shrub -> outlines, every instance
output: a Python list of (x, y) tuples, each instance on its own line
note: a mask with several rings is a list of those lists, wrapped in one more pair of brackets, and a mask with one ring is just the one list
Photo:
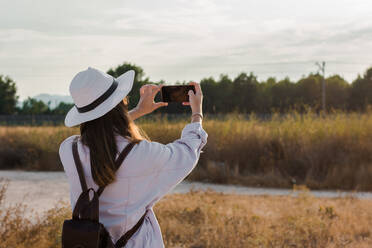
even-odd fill
[[(353, 114), (335, 113), (323, 117), (310, 113), (303, 115), (294, 113), (286, 116), (274, 115), (271, 119), (265, 121), (254, 118), (247, 119), (237, 115), (228, 115), (220, 119), (205, 120), (203, 126), (209, 135), (208, 142), (200, 159), (199, 164), (189, 177), (190, 180), (200, 180), (221, 183), (235, 183), (253, 186), (290, 187), (294, 184), (304, 184), (313, 189), (343, 189), (372, 190), (372, 123), (372, 116), (368, 114)], [(0, 169), (53, 170), (63, 170), (58, 155), (59, 144), (67, 137), (78, 133), (78, 129), (71, 129), (64, 127), (0, 127)], [(152, 140), (164, 143), (170, 142), (178, 138), (182, 129), (187, 122), (185, 120), (169, 121), (156, 117), (152, 119), (138, 120), (139, 124)]]

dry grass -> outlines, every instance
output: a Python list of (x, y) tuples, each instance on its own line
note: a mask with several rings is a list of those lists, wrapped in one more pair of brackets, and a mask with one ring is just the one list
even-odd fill
[[(57, 207), (46, 212), (43, 216), (39, 216), (30, 212), (26, 205), (20, 204), (9, 206), (7, 206), (4, 198), (6, 187), (3, 182), (3, 185), (0, 184), (0, 248), (54, 248), (61, 247), (60, 239), (62, 223), (65, 218), (71, 214), (70, 209), (67, 205)], [(26, 212), (28, 217), (26, 219)]]
[[(292, 187), (292, 183), (304, 184), (313, 189), (343, 189), (372, 190), (372, 133), (372, 117), (371, 113), (363, 114), (349, 114), (337, 113), (321, 118), (311, 113), (300, 115), (294, 113), (285, 117), (275, 116), (269, 121), (261, 121), (254, 118), (246, 120), (237, 115), (228, 115), (219, 120), (205, 120), (204, 127), (209, 134), (208, 143), (202, 155), (198, 166), (189, 177), (190, 180), (202, 180), (220, 183), (234, 183), (257, 186), (284, 187)], [(70, 129), (63, 127), (0, 127), (0, 169), (9, 169), (18, 168), (32, 170), (62, 170), (57, 152), (60, 142), (65, 138), (73, 134), (78, 133), (78, 129)], [(139, 123), (152, 140), (167, 143), (177, 139), (186, 121), (168, 121), (156, 118), (151, 121), (140, 121)]]
[[(298, 197), (285, 196), (249, 196), (225, 195), (213, 192), (193, 192), (186, 194), (176, 194), (167, 196), (156, 205), (155, 210), (162, 229), (165, 246), (171, 248), (181, 247), (200, 248), (236, 247), (289, 248), (321, 248), (326, 247), (333, 248), (338, 247), (361, 248), (372, 247), (372, 201), (352, 198), (326, 199), (317, 199), (305, 192)], [(23, 216), (25, 208), (19, 205), (11, 208), (4, 207), (4, 200), (0, 206), (0, 248), (43, 248), (60, 247), (61, 226), (64, 219), (70, 217), (69, 207), (65, 205), (51, 210), (42, 217), (34, 217), (31, 222)], [(3, 190), (0, 190), (0, 200), (4, 194)]]
[(316, 199), (306, 194), (299, 197), (249, 196), (225, 195), (212, 192), (197, 192), (184, 195), (172, 195), (160, 202), (156, 209), (164, 235), (165, 242), (167, 247), (299, 247), (372, 247), (372, 201), (349, 198), (345, 199)]

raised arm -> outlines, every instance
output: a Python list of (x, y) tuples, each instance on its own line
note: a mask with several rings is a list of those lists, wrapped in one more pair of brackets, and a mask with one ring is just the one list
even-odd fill
[[(152, 175), (144, 184), (142, 190), (149, 207), (151, 206), (185, 178), (193, 169), (197, 163), (202, 149), (207, 142), (207, 134), (202, 127), (202, 103), (203, 95), (199, 84), (191, 82), (190, 84), (195, 86), (195, 95), (192, 90), (188, 93), (190, 101), (182, 105), (190, 105), (192, 110), (191, 123), (186, 125), (182, 132), (181, 137), (173, 142), (165, 145), (157, 142), (151, 142), (144, 140), (134, 148), (139, 150), (140, 157), (133, 157), (133, 163), (137, 162), (131, 174), (138, 175), (132, 180), (142, 180), (140, 175)], [(137, 191), (141, 190), (138, 187)], [(136, 192), (140, 195), (140, 192)]]
[(181, 138), (167, 145), (163, 145), (153, 142), (148, 144), (152, 155), (156, 162), (158, 172), (153, 182), (153, 187), (157, 189), (154, 192), (153, 199), (150, 206), (161, 198), (185, 178), (193, 169), (197, 163), (200, 155), (201, 150), (207, 142), (207, 134), (203, 129), (201, 124), (203, 119), (202, 108), (203, 95), (200, 85), (194, 82), (189, 83), (195, 87), (195, 94), (191, 89), (188, 93), (190, 102), (184, 102), (183, 105), (189, 105), (192, 111), (191, 120), (192, 123), (186, 125), (182, 132)]
[(156, 95), (161, 89), (162, 85), (147, 84), (147, 85), (142, 86), (140, 89), (140, 99), (136, 107), (128, 112), (132, 120), (138, 119), (138, 118), (150, 113), (159, 108), (168, 105), (168, 103), (164, 102), (155, 102), (154, 99)]

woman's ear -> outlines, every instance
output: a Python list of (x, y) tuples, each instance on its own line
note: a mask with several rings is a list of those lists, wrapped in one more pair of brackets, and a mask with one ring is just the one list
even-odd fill
[(128, 105), (129, 100), (128, 102), (128, 96), (126, 96), (123, 100), (124, 105)]

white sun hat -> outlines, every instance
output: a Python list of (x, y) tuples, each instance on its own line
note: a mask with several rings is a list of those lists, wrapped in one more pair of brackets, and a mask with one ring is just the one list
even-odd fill
[(75, 105), (67, 114), (65, 120), (65, 125), (69, 127), (75, 126), (88, 121), (96, 119), (106, 114), (111, 110), (125, 98), (132, 88), (135, 74), (133, 70), (128, 71), (117, 78), (114, 77), (96, 69), (89, 67), (88, 69), (80, 72), (73, 78), (69, 89)]

